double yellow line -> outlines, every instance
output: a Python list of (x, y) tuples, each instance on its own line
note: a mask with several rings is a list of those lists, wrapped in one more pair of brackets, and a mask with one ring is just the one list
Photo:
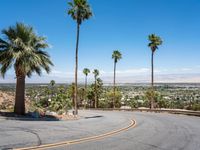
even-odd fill
[(77, 144), (86, 142), (93, 141), (105, 138), (122, 132), (127, 130), (136, 126), (136, 121), (132, 119), (133, 120), (130, 120), (131, 123), (126, 127), (120, 129), (105, 133), (100, 135), (88, 137), (74, 140), (61, 142), (51, 144), (47, 144), (43, 145), (30, 147), (15, 149), (14, 150), (41, 150), (46, 149), (59, 147), (67, 145)]

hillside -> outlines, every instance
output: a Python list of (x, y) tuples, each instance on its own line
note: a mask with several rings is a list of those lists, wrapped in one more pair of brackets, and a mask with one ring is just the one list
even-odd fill
[(14, 104), (14, 98), (15, 100), (14, 96), (14, 93), (12, 92), (4, 92), (0, 91), (0, 109), (2, 110), (9, 109), (9, 110), (13, 108)]

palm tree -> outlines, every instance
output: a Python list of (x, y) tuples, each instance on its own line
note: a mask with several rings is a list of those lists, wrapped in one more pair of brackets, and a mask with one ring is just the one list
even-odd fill
[(74, 105), (74, 94), (75, 84), (73, 83), (68, 87), (68, 91), (67, 91), (70, 96), (70, 97), (72, 101), (72, 105)]
[(51, 94), (51, 101), (53, 96), (53, 95), (55, 92), (54, 85), (56, 84), (55, 80), (51, 80), (50, 82)]
[(114, 73), (113, 88), (113, 108), (115, 108), (115, 96), (116, 86), (115, 88), (116, 80), (116, 65), (118, 61), (122, 58), (122, 53), (121, 55), (120, 51), (117, 50), (113, 51), (112, 58), (113, 60), (114, 58)]
[(90, 6), (87, 1), (88, 0), (73, 0), (73, 2), (69, 2), (68, 5), (69, 3), (70, 8), (68, 12), (68, 13), (72, 18), (72, 19), (76, 21), (77, 25), (77, 38), (76, 43), (75, 60), (75, 91), (74, 95), (75, 101), (74, 110), (75, 108), (75, 114), (78, 114), (77, 105), (77, 90), (78, 92), (77, 85), (77, 80), (78, 64), (78, 51), (79, 39), (79, 35), (80, 25), (81, 25), (83, 21), (87, 20), (92, 16), (92, 12), (90, 8)]
[(97, 78), (99, 75), (99, 71), (96, 69), (94, 69), (93, 74), (94, 74), (95, 82), (95, 108), (97, 108)]
[(91, 71), (87, 68), (84, 68), (83, 73), (85, 76), (85, 92), (84, 92), (85, 106), (84, 106), (86, 109), (86, 102), (87, 88), (87, 77), (90, 72)]
[(52, 88), (55, 84), (55, 80), (51, 80), (50, 83), (50, 84)]
[[(158, 36), (154, 35), (156, 34), (150, 34), (148, 38), (150, 42), (148, 45), (149, 48), (150, 46), (152, 54), (151, 55), (151, 87), (153, 93), (154, 90), (154, 55), (155, 51), (159, 48), (157, 47), (162, 44), (162, 39)], [(154, 107), (154, 99), (152, 96), (151, 101), (151, 109), (155, 108)]]
[(2, 31), (2, 35), (3, 34), (5, 38), (3, 39), (0, 38), (0, 62), (1, 66), (0, 70), (0, 74), (4, 77), (8, 69), (9, 70), (13, 65), (14, 67), (17, 81), (16, 86), (15, 104), (14, 108), (14, 112), (17, 114), (21, 115), (25, 114), (25, 80), (26, 76), (31, 78), (32, 73), (36, 73), (40, 76), (43, 68), (48, 74), (50, 71), (50, 67), (54, 64), (50, 61), (50, 57), (45, 51), (41, 50), (44, 49), (48, 47), (48, 44), (46, 42), (44, 37), (38, 36), (37, 36), (32, 27), (28, 26), (25, 25), (21, 23), (17, 23), (16, 26), (12, 26), (7, 29), (3, 30)]

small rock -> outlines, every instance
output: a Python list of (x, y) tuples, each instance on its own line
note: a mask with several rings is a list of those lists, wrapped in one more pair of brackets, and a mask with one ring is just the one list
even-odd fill
[(57, 113), (55, 112), (46, 111), (45, 115), (48, 115), (57, 116)]

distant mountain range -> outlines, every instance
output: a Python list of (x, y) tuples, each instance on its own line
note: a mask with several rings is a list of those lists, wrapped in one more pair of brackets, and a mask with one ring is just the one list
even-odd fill
[[(185, 87), (196, 88), (200, 88), (200, 83), (156, 83), (155, 86), (159, 86), (172, 87)], [(146, 87), (151, 85), (148, 83), (120, 83), (116, 84), (119, 86), (134, 87), (139, 86)], [(10, 89), (11, 87), (11, 89), (15, 88), (15, 83), (3, 83), (1, 84), (0, 85), (0, 90), (6, 89)], [(28, 83), (27, 82), (26, 87), (39, 86), (47, 86), (50, 84), (46, 83)], [(66, 83), (67, 84), (62, 83), (58, 83), (56, 84), (57, 86), (62, 85), (70, 85)], [(105, 83), (104, 86), (111, 86), (114, 84), (110, 83)], [(81, 84), (79, 85), (84, 86), (84, 84)]]
[[(189, 74), (189, 73), (187, 74), (155, 74), (155, 82), (158, 83), (200, 83), (200, 73), (192, 74), (194, 73)], [(61, 77), (44, 75), (44, 76), (39, 77), (37, 76), (33, 76), (33, 77), (29, 79), (29, 78), (26, 79), (26, 83), (48, 83), (51, 81), (49, 80), (54, 80), (58, 83), (67, 83), (69, 84), (73, 82), (75, 78), (71, 77), (65, 77), (67, 78)], [(122, 76), (117, 76), (117, 83), (123, 84), (128, 83), (149, 83), (150, 81), (150, 75), (148, 75), (144, 74), (146, 75), (142, 75)], [(0, 84), (3, 83), (15, 83), (15, 77), (11, 75), (7, 75), (5, 79), (0, 78)], [(108, 84), (112, 83), (113, 79), (113, 77), (111, 76), (103, 76), (103, 75), (99, 77), (103, 80), (104, 84)], [(79, 83), (84, 83), (84, 78), (85, 77), (81, 76), (79, 78)], [(91, 77), (89, 77), (88, 82), (92, 83), (94, 79)]]

